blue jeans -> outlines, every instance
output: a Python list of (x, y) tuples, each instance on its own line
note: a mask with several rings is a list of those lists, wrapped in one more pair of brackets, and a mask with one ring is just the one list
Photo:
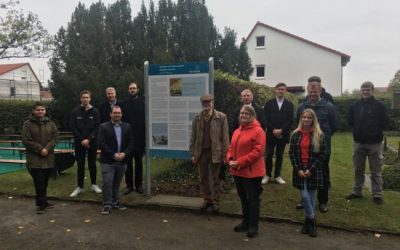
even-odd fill
[(119, 201), (119, 190), (121, 181), (125, 173), (127, 167), (125, 163), (115, 163), (109, 164), (105, 163), (101, 163), (102, 176), (103, 182), (102, 190), (103, 196), (103, 206), (109, 206), (116, 205)]
[(304, 189), (300, 190), (300, 193), (302, 198), (302, 202), (304, 206), (305, 210), (305, 214), (308, 219), (314, 219), (315, 213), (314, 215), (315, 198), (316, 190), (308, 190), (307, 185), (307, 180), (305, 177), (304, 182)]

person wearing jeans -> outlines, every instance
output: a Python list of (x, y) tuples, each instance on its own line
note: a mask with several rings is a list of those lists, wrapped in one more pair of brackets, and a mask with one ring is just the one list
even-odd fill
[(317, 237), (317, 231), (314, 208), (315, 204), (315, 193), (317, 188), (323, 185), (323, 176), (322, 166), (327, 156), (326, 142), (315, 112), (311, 109), (306, 109), (300, 114), (300, 118), (298, 126), (294, 131), (291, 137), (289, 153), (291, 162), (293, 167), (293, 186), (300, 190), (302, 200), (305, 210), (305, 217), (303, 226), (301, 230), (302, 234), (308, 234), (312, 237)]
[(100, 160), (103, 183), (103, 208), (100, 214), (109, 215), (112, 209), (124, 210), (127, 208), (119, 202), (119, 187), (127, 167), (127, 159), (133, 148), (133, 137), (131, 127), (128, 123), (121, 122), (122, 112), (120, 106), (114, 105), (111, 110), (110, 117), (111, 115), (111, 120), (100, 125), (98, 139), (99, 146), (101, 150)]

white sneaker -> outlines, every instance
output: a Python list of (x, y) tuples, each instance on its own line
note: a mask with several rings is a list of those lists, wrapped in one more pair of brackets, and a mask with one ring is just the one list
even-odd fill
[(83, 192), (83, 188), (77, 187), (70, 195), (70, 197), (77, 197), (78, 195), (79, 194)]
[(91, 186), (91, 190), (96, 193), (102, 193), (102, 191), (96, 184), (92, 184)]
[(283, 179), (283, 178), (279, 176), (280, 177), (276, 177), (275, 180), (278, 184), (286, 184), (286, 183)]
[(270, 178), (269, 176), (264, 176), (261, 183), (263, 184), (267, 184), (269, 182)]

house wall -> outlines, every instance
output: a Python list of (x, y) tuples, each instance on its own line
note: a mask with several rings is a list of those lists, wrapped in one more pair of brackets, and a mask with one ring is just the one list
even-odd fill
[[(26, 65), (1, 75), (0, 78), (0, 99), (5, 99), (10, 100), (8, 99), (27, 100), (40, 100), (40, 85), (37, 79), (33, 73), (29, 66)], [(11, 87), (15, 88), (15, 95), (11, 97)]]
[[(252, 61), (252, 65), (255, 69), (250, 78), (253, 81), (273, 87), (279, 82), (284, 82), (289, 86), (302, 86), (306, 87), (308, 78), (313, 75), (319, 75), (322, 79), (322, 84), (328, 92), (335, 96), (341, 95), (342, 89), (342, 76), (341, 55), (333, 53), (327, 50), (289, 36), (263, 26), (258, 25), (255, 29), (247, 41), (248, 52)], [(265, 63), (265, 78), (256, 78), (256, 65), (261, 65)], [(256, 48), (256, 36), (265, 36), (265, 48)]]

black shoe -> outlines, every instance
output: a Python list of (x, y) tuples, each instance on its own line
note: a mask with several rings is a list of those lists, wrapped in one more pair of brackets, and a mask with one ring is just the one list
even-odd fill
[(104, 215), (109, 215), (110, 214), (112, 209), (111, 206), (104, 206), (102, 209), (101, 214)]
[(212, 203), (204, 202), (200, 208), (200, 211), (203, 212), (207, 211), (209, 208), (210, 207), (213, 205)]
[(304, 207), (305, 206), (301, 203), (297, 204), (296, 205), (296, 209), (303, 209)]
[(363, 197), (361, 195), (357, 195), (352, 193), (352, 194), (349, 195), (345, 197), (345, 199), (350, 200), (355, 199), (359, 199)]
[(127, 207), (118, 202), (119, 203), (117, 203), (113, 205), (112, 204), (112, 209), (117, 209), (121, 211), (127, 210)]
[(45, 206), (41, 206), (37, 208), (36, 213), (37, 214), (44, 214), (46, 207)]
[(237, 225), (233, 228), (234, 232), (244, 232), (248, 230), (248, 225), (246, 223), (242, 222), (241, 223)]
[(123, 192), (124, 195), (127, 195), (133, 191), (132, 187), (126, 187)]
[(380, 197), (373, 197), (373, 199), (374, 203), (378, 205), (382, 205), (384, 202), (382, 198)]
[(249, 229), (247, 233), (247, 237), (249, 238), (253, 238), (257, 236), (258, 235), (258, 231), (257, 230), (253, 228), (249, 228)]
[(48, 201), (45, 205), (46, 210), (47, 209), (51, 209), (55, 207), (54, 204), (48, 203)]
[(144, 193), (143, 192), (143, 188), (140, 186), (138, 187), (136, 187), (136, 192), (140, 194)]
[(325, 213), (328, 212), (328, 208), (327, 204), (319, 204), (319, 209), (321, 213)]

